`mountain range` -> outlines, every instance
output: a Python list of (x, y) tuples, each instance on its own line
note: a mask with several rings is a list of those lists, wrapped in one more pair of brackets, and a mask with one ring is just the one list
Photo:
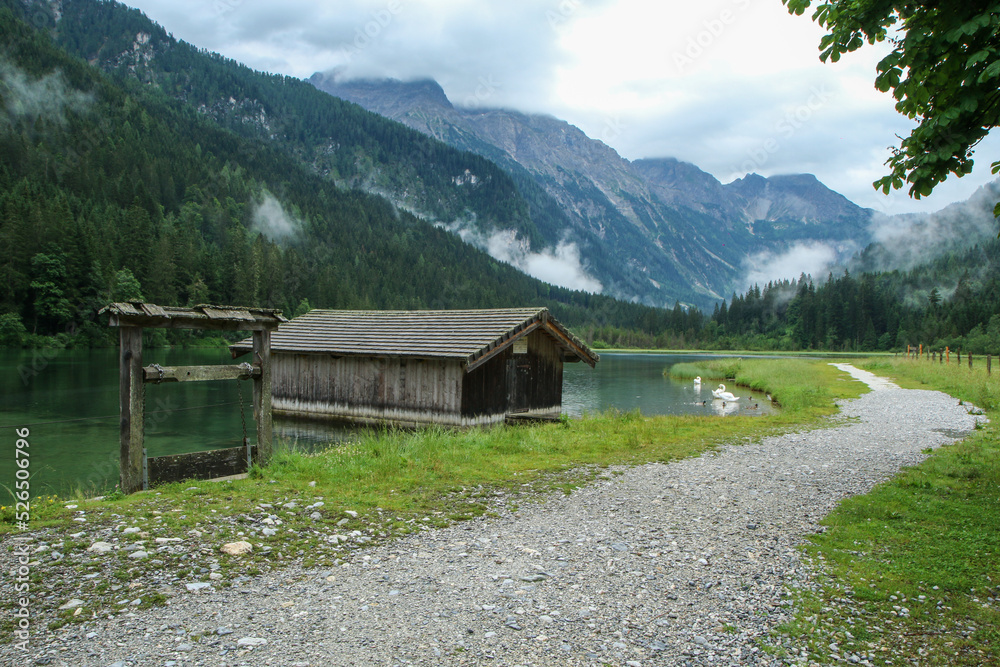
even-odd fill
[[(751, 258), (764, 251), (780, 252), (796, 243), (821, 241), (836, 248), (844, 257), (868, 244), (871, 211), (857, 206), (807, 174), (765, 177), (753, 173), (726, 185), (694, 165), (669, 158), (628, 161), (603, 142), (587, 137), (580, 129), (555, 118), (507, 110), (455, 107), (435, 81), (343, 80), (336, 73), (316, 73), (308, 80), (321, 90), (402, 123), (457, 148), (481, 154), (505, 169), (528, 197), (540, 233), (550, 247), (574, 243), (586, 270), (615, 297), (663, 306), (677, 300), (698, 305), (715, 302), (742, 287)], [(548, 216), (537, 215), (540, 210), (554, 212)], [(509, 234), (510, 244), (522, 240)]]
[[(760, 260), (818, 243), (840, 260), (878, 238), (895, 243), (917, 221), (901, 219), (872, 225), (873, 215), (806, 174), (764, 177), (753, 173), (725, 185), (693, 164), (667, 158), (630, 161), (563, 120), (507, 110), (456, 107), (435, 81), (343, 81), (335, 74), (316, 74), (308, 81), (260, 72), (178, 40), (137, 10), (100, 0), (64, 0), (60, 3), (1, 0), (7, 38), (0, 58), (1, 146), (13, 159), (0, 165), (0, 237), (25, 251), (0, 261), (0, 274), (7, 277), (0, 305), (41, 331), (65, 324), (64, 301), (111, 297), (122, 269), (130, 271), (149, 299), (182, 302), (213, 300), (280, 307), (292, 312), (302, 306), (382, 308), (477, 307), (546, 304), (570, 325), (616, 326), (654, 332), (664, 329), (663, 306), (710, 308), (754, 279), (770, 280)], [(872, 269), (889, 254), (869, 251), (864, 266)], [(54, 285), (58, 294), (40, 293), (36, 285)], [(975, 242), (962, 234), (955, 244)]]
[[(474, 218), (483, 229), (505, 229), (529, 239), (538, 232), (512, 178), (484, 157), (453, 148), (290, 77), (261, 73), (176, 39), (137, 10), (101, 0), (65, 0), (59, 3), (0, 0), (0, 247), (10, 251), (0, 256), (0, 346), (80, 346), (113, 344), (112, 332), (95, 319), (97, 310), (110, 301), (141, 299), (166, 304), (225, 303), (279, 308), (293, 315), (313, 307), (359, 309), (431, 309), (547, 306), (567, 326), (612, 326), (650, 332), (664, 329), (671, 313), (598, 295), (553, 286), (524, 274), (408, 211), (417, 209), (436, 219)], [(149, 344), (189, 342), (183, 332), (169, 332)]]

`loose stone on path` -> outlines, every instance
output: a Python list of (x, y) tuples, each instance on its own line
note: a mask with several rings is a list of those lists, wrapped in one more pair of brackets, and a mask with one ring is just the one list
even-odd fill
[[(760, 643), (790, 614), (787, 586), (810, 586), (810, 572), (796, 548), (841, 498), (861, 493), (924, 458), (923, 450), (944, 445), (973, 430), (978, 419), (954, 399), (938, 392), (905, 390), (845, 365), (839, 368), (872, 384), (873, 392), (841, 404), (842, 414), (827, 428), (769, 438), (676, 462), (615, 469), (613, 479), (598, 480), (568, 495), (550, 495), (493, 518), (483, 518), (346, 553), (344, 564), (333, 571), (292, 566), (215, 589), (205, 582), (177, 583), (168, 605), (102, 616), (36, 635), (30, 659), (54, 665), (174, 664), (321, 665), (415, 664), (466, 665), (782, 665), (784, 661), (761, 650)], [(0, 664), (26, 659), (8, 643), (0, 646)], [(237, 554), (254, 547), (247, 541), (204, 550)], [(117, 556), (94, 543), (87, 557), (103, 560)], [(865, 665), (870, 657), (841, 649), (843, 659)], [(86, 604), (71, 587), (63, 599)], [(327, 538), (354, 542), (354, 534)], [(355, 511), (346, 511), (345, 524), (357, 518)], [(282, 539), (278, 533), (266, 538), (271, 545)]]

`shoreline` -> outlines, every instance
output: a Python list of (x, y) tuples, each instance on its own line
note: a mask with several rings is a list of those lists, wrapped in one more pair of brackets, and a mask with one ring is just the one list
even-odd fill
[[(294, 659), (307, 664), (355, 664), (347, 656), (366, 651), (372, 661), (403, 660), (392, 646), (425, 645), (426, 651), (409, 656), (463, 664), (493, 655), (497, 665), (515, 655), (531, 664), (598, 664), (599, 659), (669, 665), (668, 655), (691, 660), (711, 654), (768, 660), (760, 645), (770, 628), (787, 619), (782, 583), (801, 572), (795, 548), (846, 489), (852, 494), (867, 490), (855, 477), (824, 471), (830, 490), (817, 485), (822, 464), (810, 465), (811, 474), (792, 465), (771, 481), (752, 473), (747, 456), (779, 465), (781, 451), (809, 452), (808, 442), (824, 443), (823, 452), (848, 440), (837, 434), (879, 427), (834, 416), (828, 428), (768, 437), (758, 443), (724, 446), (721, 450), (669, 463), (612, 468), (566, 496), (532, 493), (493, 495), (480, 517), (441, 529), (426, 529), (374, 546), (379, 530), (345, 514), (345, 537), (357, 546), (334, 568), (299, 569), (294, 552), (279, 557), (294, 564), (257, 575), (237, 574), (239, 558), (221, 555), (215, 543), (156, 542), (156, 532), (142, 526), (117, 526), (119, 545), (148, 555), (189, 548), (195, 577), (162, 582), (173, 591), (161, 606), (148, 606), (156, 592), (136, 578), (112, 592), (126, 601), (111, 620), (102, 614), (48, 633), (52, 643), (32, 655), (84, 659), (84, 650), (97, 650), (101, 661), (126, 660), (148, 650), (139, 662), (224, 655), (235, 664)], [(786, 473), (812, 492), (810, 508), (796, 516), (788, 506), (771, 513), (759, 500), (788, 500)], [(926, 455), (911, 443), (900, 450), (885, 470), (865, 469), (868, 486)], [(287, 644), (315, 622), (318, 614), (325, 634), (337, 641)], [(882, 401), (886, 392), (873, 392), (842, 404), (845, 418), (868, 403)], [(247, 524), (307, 509), (304, 500), (293, 507), (267, 507)], [(384, 642), (367, 640), (372, 630), (354, 622), (370, 617), (385, 636)], [(828, 463), (856, 471), (858, 451)], [(735, 611), (713, 606), (720, 591), (729, 605), (754, 599)], [(954, 400), (939, 395), (934, 410), (954, 409)], [(95, 578), (71, 582), (64, 595), (84, 586)], [(940, 444), (952, 441), (942, 434), (920, 431)], [(92, 615), (85, 603), (65, 612)], [(237, 622), (255, 609), (260, 622)], [(975, 417), (952, 415), (969, 429)], [(897, 423), (884, 438), (904, 437)], [(182, 652), (165, 635), (182, 636)], [(719, 616), (710, 628), (698, 619)], [(158, 633), (163, 624), (183, 633)], [(329, 654), (332, 645), (351, 651)], [(768, 618), (767, 628), (754, 618)]]

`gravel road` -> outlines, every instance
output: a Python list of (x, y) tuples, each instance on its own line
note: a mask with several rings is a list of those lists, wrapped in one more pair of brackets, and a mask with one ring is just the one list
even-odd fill
[[(678, 462), (619, 469), (568, 496), (548, 495), (511, 512), (405, 538), (378, 547), (355, 550), (345, 564), (332, 570), (283, 569), (223, 590), (209, 585), (174, 595), (168, 605), (70, 625), (32, 639), (29, 654), (7, 644), (0, 646), (0, 664), (41, 664), (81, 666), (310, 665), (781, 665), (757, 645), (789, 612), (787, 586), (808, 584), (810, 574), (795, 548), (842, 497), (865, 492), (903, 467), (922, 461), (924, 449), (949, 443), (973, 430), (977, 417), (953, 398), (939, 392), (904, 390), (848, 365), (838, 367), (870, 385), (873, 390), (857, 400), (845, 401), (829, 428), (769, 438)], [(845, 657), (867, 664), (867, 655)]]

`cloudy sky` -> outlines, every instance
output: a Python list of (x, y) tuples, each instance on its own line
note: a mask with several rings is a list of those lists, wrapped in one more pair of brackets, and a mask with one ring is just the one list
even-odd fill
[(262, 70), (304, 78), (338, 67), (348, 77), (434, 78), (457, 105), (509, 108), (552, 115), (567, 120), (629, 159), (670, 156), (692, 162), (726, 183), (751, 171), (767, 175), (808, 172), (859, 204), (887, 213), (934, 210), (969, 196), (990, 179), (989, 162), (1000, 154), (1000, 134), (980, 144), (975, 172), (960, 180), (952, 177), (929, 198), (917, 202), (899, 193), (886, 197), (871, 188), (899, 135), (907, 135), (912, 124), (894, 111), (891, 97), (873, 89), (874, 68), (886, 47), (868, 47), (833, 64), (819, 62), (817, 45), (823, 32), (806, 17), (789, 16), (779, 0), (282, 0), (125, 0), (161, 24), (176, 37)]

